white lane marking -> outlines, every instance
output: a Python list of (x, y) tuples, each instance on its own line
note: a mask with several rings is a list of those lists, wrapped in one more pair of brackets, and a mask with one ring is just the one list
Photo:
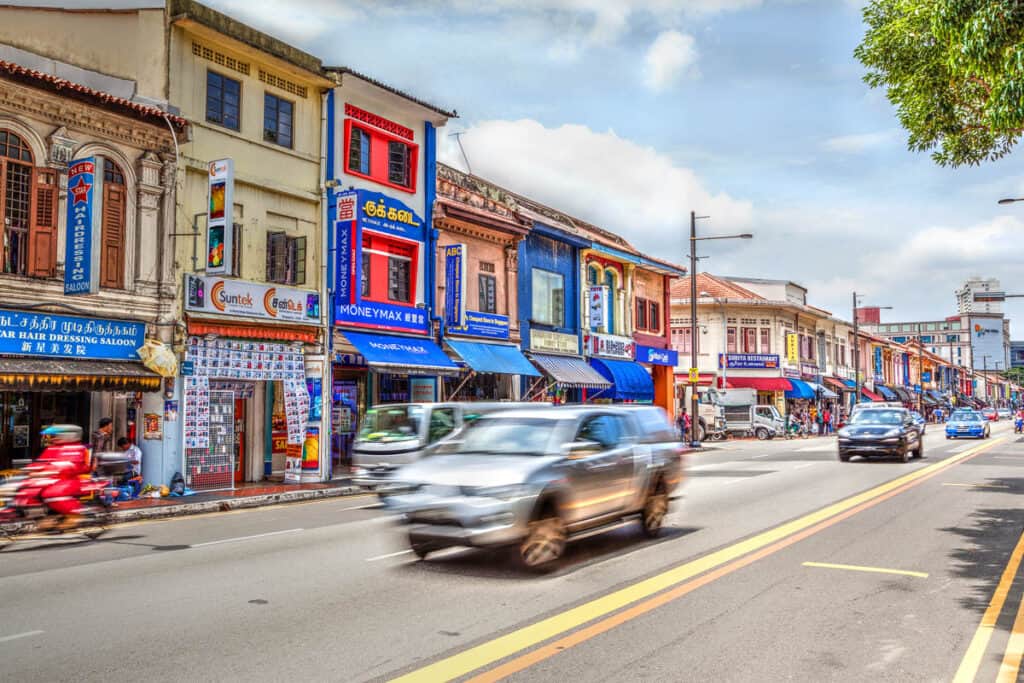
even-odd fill
[(375, 509), (384, 508), (383, 504), (379, 502), (365, 505), (342, 508), (336, 512), (350, 511), (354, 510)]
[(813, 463), (807, 463), (799, 465), (798, 465), (792, 469), (796, 470), (801, 469), (808, 467), (814, 466), (821, 463), (815, 462), (811, 462)]
[(752, 459), (757, 459), (769, 457), (773, 455), (773, 453), (766, 453), (764, 454), (752, 456)]
[(701, 465), (687, 468), (688, 470), (692, 471), (716, 468), (722, 468), (726, 467), (730, 465), (740, 464), (741, 461), (729, 461), (727, 462)]
[(378, 556), (365, 559), (368, 562), (372, 562), (392, 558), (411, 553), (414, 552), (410, 549), (407, 549), (400, 551)]
[(0, 643), (7, 642), (24, 638), (43, 634), (46, 631), (39, 630), (30, 631), (11, 635), (3, 637), (0, 637)]
[(742, 478), (744, 479), (736, 479), (729, 481), (727, 481), (721, 484), (723, 486), (728, 486), (736, 484), (742, 482), (746, 480), (746, 478)]
[(294, 529), (283, 530), (247, 536), (230, 538), (190, 545), (189, 548), (197, 548), (209, 546), (243, 541), (285, 534), (295, 533), (303, 531), (303, 528), (296, 528)]

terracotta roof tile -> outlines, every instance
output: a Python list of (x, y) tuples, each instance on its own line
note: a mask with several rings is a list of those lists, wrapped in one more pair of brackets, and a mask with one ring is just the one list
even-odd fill
[[(741, 286), (707, 273), (697, 273), (697, 281), (698, 299), (702, 291), (714, 298), (736, 299), (766, 301), (765, 298)], [(671, 292), (673, 298), (690, 299), (690, 276), (677, 279), (672, 283)]]
[(184, 130), (188, 125), (186, 119), (165, 112), (155, 107), (144, 105), (72, 82), (46, 73), (26, 68), (12, 62), (0, 60), (0, 74), (20, 82), (45, 88), (90, 103), (121, 111), (121, 112), (139, 119), (150, 119), (152, 123), (165, 126), (165, 117), (180, 130)]

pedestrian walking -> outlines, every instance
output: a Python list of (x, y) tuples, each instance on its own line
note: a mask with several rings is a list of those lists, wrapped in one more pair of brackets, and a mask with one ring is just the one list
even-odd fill
[(823, 412), (822, 419), (823, 417), (824, 433), (829, 436), (832, 432), (832, 422), (833, 416), (831, 410), (826, 406)]

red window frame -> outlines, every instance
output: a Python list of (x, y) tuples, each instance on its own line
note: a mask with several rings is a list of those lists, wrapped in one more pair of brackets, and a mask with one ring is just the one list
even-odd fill
[[(344, 173), (365, 179), (406, 193), (413, 194), (417, 193), (418, 175), (419, 145), (401, 137), (393, 135), (350, 118), (345, 120), (344, 129), (344, 145), (342, 155)], [(406, 186), (391, 182), (388, 177), (388, 142), (399, 142), (409, 148), (409, 176), (410, 184)], [(370, 173), (366, 174), (350, 168), (348, 162), (348, 152), (353, 127), (358, 128), (362, 133), (370, 138)]]
[(771, 335), (769, 329), (763, 328), (759, 331), (760, 339), (760, 353), (765, 354), (771, 353), (771, 346), (770, 339)]
[(742, 352), (748, 354), (757, 353), (757, 329), (755, 328), (746, 327), (741, 329), (741, 334)]
[(727, 327), (727, 353), (737, 353), (737, 327)]
[[(360, 265), (365, 249), (370, 249), (374, 253), (367, 253), (370, 259), (369, 294), (361, 296), (362, 299), (376, 302), (402, 306), (414, 306), (417, 300), (417, 289), (419, 269), (419, 243), (367, 230), (363, 230), (360, 248)], [(409, 300), (405, 302), (396, 301), (389, 299), (389, 271), (387, 254), (409, 258), (410, 264)]]

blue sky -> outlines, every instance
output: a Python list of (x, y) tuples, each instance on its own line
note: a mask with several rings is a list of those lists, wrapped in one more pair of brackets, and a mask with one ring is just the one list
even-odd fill
[[(996, 198), (1024, 194), (1024, 150), (998, 163), (970, 169), (940, 169), (925, 155), (910, 153), (884, 93), (868, 90), (852, 52), (864, 33), (857, 0), (534, 0), (331, 1), (207, 0), (212, 5), (321, 57), (325, 63), (353, 67), (460, 114), (442, 134), (442, 157), (464, 167), (450, 134), (460, 131), (474, 173), (621, 234), (652, 255), (683, 261), (689, 210), (712, 216), (699, 226), (704, 234), (753, 231), (754, 241), (708, 243), (700, 268), (716, 273), (792, 279), (809, 288), (812, 302), (848, 318), (851, 291), (865, 291), (868, 302), (894, 306), (890, 320), (954, 313), (953, 289), (969, 274), (1000, 277), (1007, 292), (1024, 292), (1018, 245), (1024, 243), (1024, 207), (997, 207)], [(1007, 313), (1022, 320), (1015, 328), (1024, 336), (1024, 303), (1011, 303)]]

